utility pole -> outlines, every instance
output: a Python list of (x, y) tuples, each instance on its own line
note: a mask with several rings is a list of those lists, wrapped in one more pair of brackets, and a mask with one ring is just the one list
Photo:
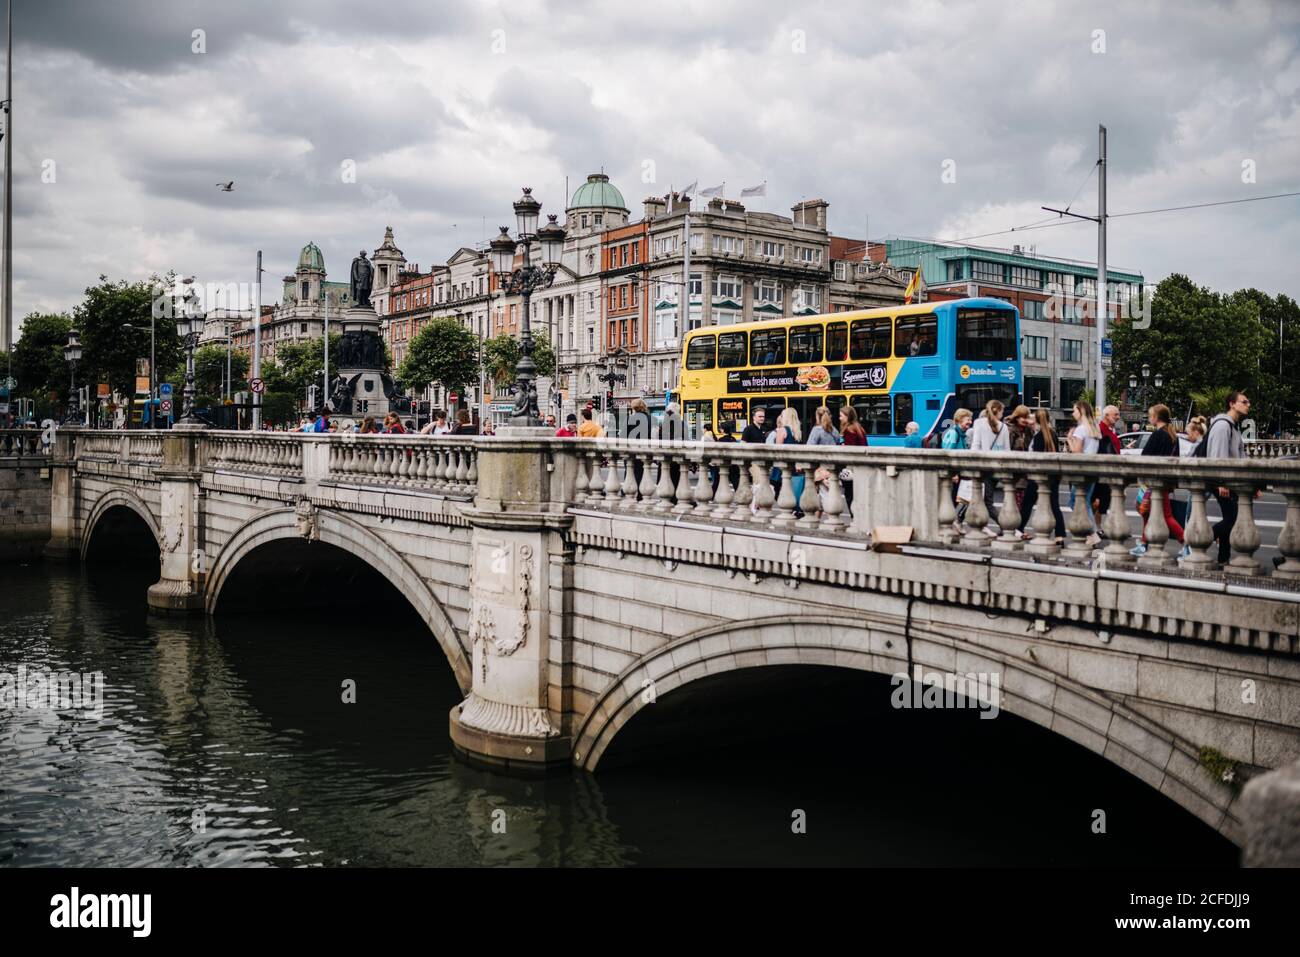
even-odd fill
[(12, 0), (9, 0), (7, 11), (6, 87), (4, 105), (4, 138), (5, 156), (3, 216), (3, 292), (4, 296), (3, 311), (0, 321), (1, 332), (0, 339), (9, 357), (9, 375), (12, 371), (13, 329), (12, 304), (12, 69), (13, 50), (12, 43)]
[[(261, 250), (257, 250), (257, 275), (252, 282), (252, 378), (261, 378)], [(252, 381), (249, 385), (252, 392), (252, 432), (261, 432), (261, 393), (252, 387)]]
[(1107, 131), (1105, 125), (1099, 125), (1098, 182), (1098, 216), (1088, 216), (1072, 212), (1068, 208), (1064, 210), (1043, 206), (1043, 210), (1092, 221), (1098, 223), (1098, 260), (1097, 267), (1095, 324), (1096, 328), (1095, 397), (1095, 407), (1098, 414), (1106, 403), (1105, 368), (1102, 352), (1102, 343), (1105, 338), (1108, 316), (1106, 270), (1106, 234), (1107, 204), (1106, 181)]
[(323, 350), (324, 363), (323, 370), (323, 385), (324, 393), (322, 399), (322, 405), (328, 408), (329, 396), (329, 328), (328, 303), (328, 291), (325, 287), (323, 294), (324, 335)]

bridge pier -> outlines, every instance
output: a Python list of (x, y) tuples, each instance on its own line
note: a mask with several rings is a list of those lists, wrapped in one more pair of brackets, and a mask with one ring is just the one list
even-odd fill
[(161, 615), (180, 615), (201, 614), (204, 609), (204, 589), (207, 573), (207, 561), (202, 534), (199, 444), (195, 432), (177, 429), (164, 434), (162, 441), (162, 462), (156, 473), (160, 482), (160, 580), (148, 589), (147, 602), (150, 611)]
[(570, 762), (571, 738), (560, 703), (552, 701), (551, 647), (564, 637), (551, 631), (563, 621), (564, 581), (554, 588), (550, 573), (553, 563), (562, 577), (568, 546), (562, 533), (570, 526), (565, 491), (572, 482), (573, 456), (552, 456), (548, 447), (549, 429), (503, 429), (498, 439), (480, 445), (479, 490), (475, 507), (469, 512), (471, 524), (469, 639), (473, 663), (471, 692), (450, 712), (450, 735), (457, 754), (470, 763), (510, 773), (535, 774)]
[(44, 557), (54, 560), (78, 560), (80, 556), (80, 538), (77, 525), (78, 498), (76, 476), (76, 444), (80, 428), (73, 426), (56, 428), (50, 448), (49, 461), (51, 489), (50, 537), (43, 550)]

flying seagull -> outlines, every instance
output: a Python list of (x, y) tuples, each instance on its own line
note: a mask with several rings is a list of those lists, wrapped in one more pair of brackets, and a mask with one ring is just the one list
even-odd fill
[(220, 183), (214, 184), (218, 187), (223, 191), (229, 192), (233, 190), (234, 180), (224, 183)]

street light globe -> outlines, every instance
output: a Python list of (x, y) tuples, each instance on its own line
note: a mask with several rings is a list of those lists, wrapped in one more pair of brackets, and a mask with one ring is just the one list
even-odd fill
[(522, 197), (513, 204), (517, 220), (517, 234), (521, 242), (525, 242), (536, 233), (541, 204), (532, 196), (530, 187), (524, 187)]
[(1150, 367), (1148, 363), (1144, 363), (1142, 367), (1142, 376), (1144, 380), (1150, 378)]
[(490, 260), (493, 271), (503, 277), (509, 274), (512, 270), (516, 247), (516, 241), (509, 236), (508, 227), (501, 226), (499, 235), (489, 242)]
[(79, 331), (73, 327), (69, 331), (66, 343), (63, 352), (66, 361), (70, 363), (78, 362), (82, 356), (82, 347), (79, 337)]
[(559, 266), (561, 259), (565, 237), (565, 230), (557, 223), (557, 214), (550, 214), (546, 225), (541, 228), (538, 234), (541, 246), (543, 264), (549, 268), (555, 268)]
[(1155, 386), (1158, 389), (1162, 388), (1164, 382), (1162, 374), (1157, 373), (1154, 380)]
[(1135, 375), (1130, 375), (1129, 380), (1129, 389), (1137, 389), (1137, 379)]

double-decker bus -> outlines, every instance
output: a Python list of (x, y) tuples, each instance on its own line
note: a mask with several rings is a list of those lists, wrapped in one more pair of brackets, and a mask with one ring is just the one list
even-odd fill
[(679, 388), (682, 413), (696, 435), (730, 419), (738, 435), (758, 407), (767, 410), (765, 428), (770, 430), (785, 406), (797, 409), (805, 438), (814, 424), (814, 410), (823, 404), (830, 409), (838, 427), (838, 410), (848, 402), (856, 411), (872, 445), (902, 445), (909, 421), (917, 421), (923, 436), (946, 427), (958, 407), (978, 413), (990, 399), (999, 399), (1010, 408), (1021, 401), (1022, 379), (1019, 349), (1019, 313), (1011, 303), (991, 298), (964, 299), (702, 328), (688, 332), (683, 340)]

